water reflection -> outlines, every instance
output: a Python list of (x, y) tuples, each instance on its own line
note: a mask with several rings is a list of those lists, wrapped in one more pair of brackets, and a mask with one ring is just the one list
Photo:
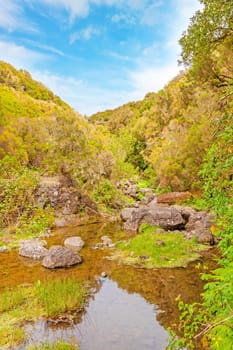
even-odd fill
[[(30, 343), (36, 343), (43, 339), (43, 341), (50, 341), (61, 337), (68, 340), (71, 338), (80, 344), (80, 350), (133, 350), (161, 350), (165, 348), (166, 342), (168, 335), (164, 328), (157, 322), (155, 322), (156, 314), (156, 310), (153, 304), (146, 302), (146, 300), (136, 293), (130, 294), (118, 287), (117, 283), (106, 278), (100, 290), (90, 302), (85, 314), (80, 323), (72, 327), (65, 329), (48, 327), (45, 323), (38, 323), (34, 329), (31, 329)], [(24, 350), (25, 346), (20, 348)]]
[[(104, 224), (88, 225), (84, 227), (68, 228), (57, 230), (52, 238), (48, 240), (48, 245), (57, 244), (63, 244), (65, 238), (75, 235), (80, 235), (86, 244), (81, 253), (84, 259), (83, 264), (67, 269), (60, 269), (52, 271), (46, 269), (36, 262), (29, 259), (19, 257), (17, 251), (0, 255), (0, 289), (11, 287), (21, 284), (26, 284), (41, 280), (60, 277), (71, 276), (80, 281), (88, 282), (92, 286), (103, 271), (107, 272), (109, 277), (100, 284), (96, 294), (89, 302), (80, 322), (68, 328), (55, 328), (42, 321), (33, 326), (28, 324), (27, 329), (30, 335), (30, 342), (51, 341), (57, 338), (69, 339), (70, 337), (81, 344), (81, 350), (138, 350), (162, 350), (165, 346), (167, 335), (165, 328), (171, 327), (176, 331), (179, 317), (176, 298), (179, 294), (185, 302), (198, 301), (204, 284), (200, 279), (200, 274), (203, 270), (203, 266), (207, 264), (211, 267), (212, 263), (211, 256), (213, 252), (206, 252), (206, 258), (201, 259), (198, 271), (195, 267), (196, 263), (191, 264), (188, 268), (151, 270), (139, 269), (128, 266), (122, 266), (105, 258), (111, 251), (93, 251), (92, 247), (101, 240), (101, 236), (109, 235), (114, 242), (126, 237), (127, 233), (121, 231), (119, 225), (115, 224)], [(24, 349), (25, 345), (19, 349)]]

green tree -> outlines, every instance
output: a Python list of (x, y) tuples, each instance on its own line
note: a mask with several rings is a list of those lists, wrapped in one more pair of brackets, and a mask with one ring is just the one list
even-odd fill
[(227, 43), (228, 48), (232, 49), (233, 41), (232, 43), (233, 31), (233, 4), (232, 0), (200, 0), (200, 2), (203, 6), (202, 10), (198, 10), (192, 18), (189, 27), (183, 34), (179, 42), (182, 48), (181, 61), (183, 63), (187, 66), (191, 66), (197, 71), (204, 68), (210, 73), (223, 85), (224, 85), (233, 79), (232, 71), (219, 71), (219, 67), (215, 65), (217, 64), (219, 55), (218, 52), (221, 51), (221, 45), (224, 44), (225, 48)]

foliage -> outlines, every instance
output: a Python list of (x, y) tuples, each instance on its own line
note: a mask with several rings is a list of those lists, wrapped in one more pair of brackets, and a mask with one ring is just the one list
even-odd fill
[[(0, 62), (0, 197), (1, 201), (0, 208), (0, 231), (5, 233), (8, 226), (12, 226), (11, 231), (16, 232), (18, 236), (26, 235), (33, 236), (38, 235), (47, 227), (51, 227), (53, 223), (53, 215), (52, 210), (43, 210), (36, 205), (34, 195), (41, 176), (58, 176), (65, 173), (80, 186), (79, 191), (98, 197), (103, 196), (103, 203), (107, 206), (114, 206), (116, 196), (114, 186), (116, 182), (127, 176), (133, 176), (138, 173), (132, 164), (126, 161), (127, 151), (127, 136), (124, 142), (113, 137), (107, 128), (100, 125), (94, 127), (83, 117), (74, 111), (40, 83), (33, 80), (27, 71), (19, 71), (7, 63)], [(119, 200), (119, 206), (124, 201)], [(117, 197), (122, 197), (121, 193)]]
[(194, 340), (207, 343), (212, 350), (224, 349), (228, 350), (232, 349), (233, 343), (233, 315), (232, 311), (233, 307), (233, 284), (232, 280), (233, 268), (233, 255), (233, 202), (232, 198), (233, 190), (232, 172), (233, 166), (232, 150), (233, 130), (233, 118), (232, 111), (228, 110), (222, 116), (215, 124), (216, 130), (215, 140), (208, 152), (201, 170), (201, 174), (204, 184), (204, 205), (215, 211), (218, 219), (217, 224), (218, 229), (213, 232), (222, 238), (219, 244), (222, 253), (222, 257), (219, 262), (220, 267), (211, 274), (202, 276), (203, 279), (208, 282), (205, 286), (205, 290), (202, 296), (204, 301), (200, 304), (187, 305), (180, 301), (178, 306), (182, 312), (181, 317), (181, 324), (183, 328), (183, 339), (179, 340), (172, 340), (172, 344), (171, 349), (179, 347), (181, 343), (187, 345), (191, 348), (195, 348), (195, 344)]
[(221, 53), (222, 45), (227, 43), (228, 47), (232, 49), (233, 24), (233, 13), (232, 2), (228, 0), (219, 1), (217, 0), (199, 0), (203, 6), (203, 10), (198, 10), (191, 20), (189, 27), (183, 34), (180, 40), (180, 43), (182, 47), (182, 60), (185, 64), (192, 65), (193, 69), (195, 70), (203, 68), (207, 69), (218, 79), (218, 83), (223, 85), (228, 84), (233, 77), (232, 70), (227, 72), (226, 71), (226, 67), (223, 60), (221, 63), (221, 67), (218, 66), (216, 58), (219, 56), (219, 49)]
[(93, 198), (95, 201), (103, 203), (107, 205), (111, 205), (116, 196), (116, 192), (115, 188), (111, 182), (107, 180), (105, 180), (99, 184), (97, 188), (94, 192), (93, 194)]
[(218, 92), (213, 89), (208, 83), (201, 84), (188, 73), (182, 73), (174, 79), (162, 90), (157, 93), (151, 93), (147, 95), (144, 100), (127, 104), (112, 111), (107, 111), (107, 117), (102, 121), (103, 113), (94, 115), (90, 120), (98, 126), (101, 120), (113, 135), (116, 143), (124, 145), (124, 149), (121, 153), (126, 162), (131, 164), (141, 172), (144, 176), (148, 176), (153, 182), (155, 186), (164, 187), (169, 187), (173, 190), (180, 190), (195, 189), (200, 187), (200, 177), (198, 173), (206, 151), (212, 140), (211, 121), (217, 117), (220, 106)]
[(39, 208), (36, 203), (34, 196), (34, 192), (38, 185), (38, 180), (40, 175), (38, 171), (26, 167), (20, 164), (20, 163), (14, 156), (5, 156), (0, 162), (1, 175), (0, 182), (0, 230), (5, 233), (6, 239), (8, 230), (7, 227), (10, 228), (10, 233), (8, 238), (16, 240), (24, 238), (36, 237), (44, 234), (47, 228), (53, 227), (54, 219), (53, 210), (49, 207), (45, 209)]

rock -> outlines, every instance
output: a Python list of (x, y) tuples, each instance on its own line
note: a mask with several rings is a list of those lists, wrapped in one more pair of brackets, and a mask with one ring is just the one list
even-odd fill
[(52, 246), (49, 250), (47, 254), (44, 258), (42, 262), (42, 265), (47, 268), (52, 269), (62, 267), (69, 267), (73, 265), (78, 264), (82, 262), (82, 257), (76, 252), (72, 250), (65, 247), (59, 246)]
[(122, 210), (120, 214), (121, 219), (125, 222), (130, 219), (132, 215), (135, 210), (134, 208), (126, 208)]
[(149, 258), (150, 257), (146, 255), (142, 255), (138, 257), (142, 260), (148, 260)]
[(140, 205), (147, 205), (151, 203), (153, 201), (154, 204), (157, 203), (157, 198), (155, 194), (147, 194), (144, 199), (141, 200)]
[(167, 230), (171, 230), (180, 229), (184, 227), (185, 221), (179, 211), (174, 208), (169, 206), (154, 205), (146, 207), (138, 208), (127, 208), (122, 211), (121, 215), (122, 219), (125, 223), (124, 224), (124, 229), (132, 231), (137, 231), (141, 223), (147, 223), (151, 225), (158, 226), (162, 228)]
[(165, 246), (165, 242), (161, 240), (157, 240), (156, 243), (158, 245), (162, 247)]
[(217, 242), (211, 231), (211, 227), (214, 223), (215, 217), (209, 213), (205, 211), (201, 211), (199, 212), (195, 212), (191, 214), (186, 225), (185, 224), (186, 233), (187, 234), (185, 234), (187, 238), (197, 237), (199, 243), (208, 243), (212, 245), (216, 243)]
[(177, 205), (174, 205), (173, 207), (180, 212), (182, 216), (186, 221), (187, 223), (189, 220), (190, 216), (195, 214), (196, 213), (198, 212), (194, 209), (190, 207)]
[(55, 221), (55, 226), (58, 227), (65, 227), (67, 224), (65, 218), (61, 217), (60, 218), (56, 218)]
[[(78, 184), (67, 175), (61, 175), (63, 176), (49, 177), (42, 177), (40, 181), (39, 185), (35, 193), (36, 202), (39, 206), (43, 208), (49, 205), (53, 207), (57, 216), (61, 214), (65, 216), (67, 215), (78, 214), (82, 209), (89, 215), (98, 215), (98, 210), (96, 204), (86, 194), (82, 194), (79, 190)], [(58, 226), (62, 227), (62, 221), (58, 222)]]
[(157, 202), (159, 203), (170, 204), (184, 201), (192, 197), (191, 193), (189, 192), (171, 192), (167, 193), (161, 194), (157, 196)]
[(21, 240), (19, 243), (19, 255), (26, 257), (28, 257), (34, 259), (42, 259), (48, 253), (48, 249), (45, 248), (46, 243), (45, 241), (33, 240)]
[(136, 199), (138, 198), (138, 192), (137, 185), (133, 184), (130, 184), (125, 191), (125, 194), (128, 195), (133, 198)]
[(190, 238), (196, 237), (199, 243), (207, 243), (212, 245), (218, 242), (216, 239), (213, 235), (211, 231), (211, 226), (214, 224), (215, 218), (214, 216), (206, 211), (196, 211), (195, 209), (186, 206), (184, 207), (176, 205), (175, 204), (174, 208), (180, 212), (186, 223), (184, 228), (185, 228), (184, 234), (187, 239), (192, 239)]
[(0, 253), (3, 253), (8, 251), (8, 250), (7, 246), (1, 246), (0, 249)]
[(102, 272), (101, 275), (102, 278), (105, 278), (109, 275), (105, 272)]
[(151, 188), (143, 188), (139, 189), (140, 192), (145, 195), (150, 195), (154, 194), (154, 190)]
[(65, 238), (64, 245), (65, 247), (73, 249), (77, 251), (81, 250), (81, 247), (82, 249), (84, 245), (84, 241), (80, 238), (82, 237), (76, 236), (72, 236), (74, 237), (70, 237), (66, 239)]
[(102, 236), (101, 239), (103, 242), (103, 246), (106, 247), (112, 247), (113, 245), (113, 243), (111, 239), (107, 236)]
[(166, 232), (165, 230), (161, 228), (157, 228), (156, 231), (156, 233), (161, 234), (167, 233)]

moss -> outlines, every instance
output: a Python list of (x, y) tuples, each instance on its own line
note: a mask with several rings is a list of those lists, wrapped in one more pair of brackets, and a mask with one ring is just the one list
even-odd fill
[(197, 260), (200, 256), (201, 251), (209, 249), (209, 247), (197, 243), (196, 239), (188, 240), (185, 239), (182, 233), (171, 232), (163, 233), (157, 232), (157, 228), (149, 225), (144, 225), (142, 232), (129, 240), (119, 243), (111, 259), (117, 260), (125, 264), (133, 265), (138, 267), (153, 268), (163, 268), (186, 267), (189, 262)]

